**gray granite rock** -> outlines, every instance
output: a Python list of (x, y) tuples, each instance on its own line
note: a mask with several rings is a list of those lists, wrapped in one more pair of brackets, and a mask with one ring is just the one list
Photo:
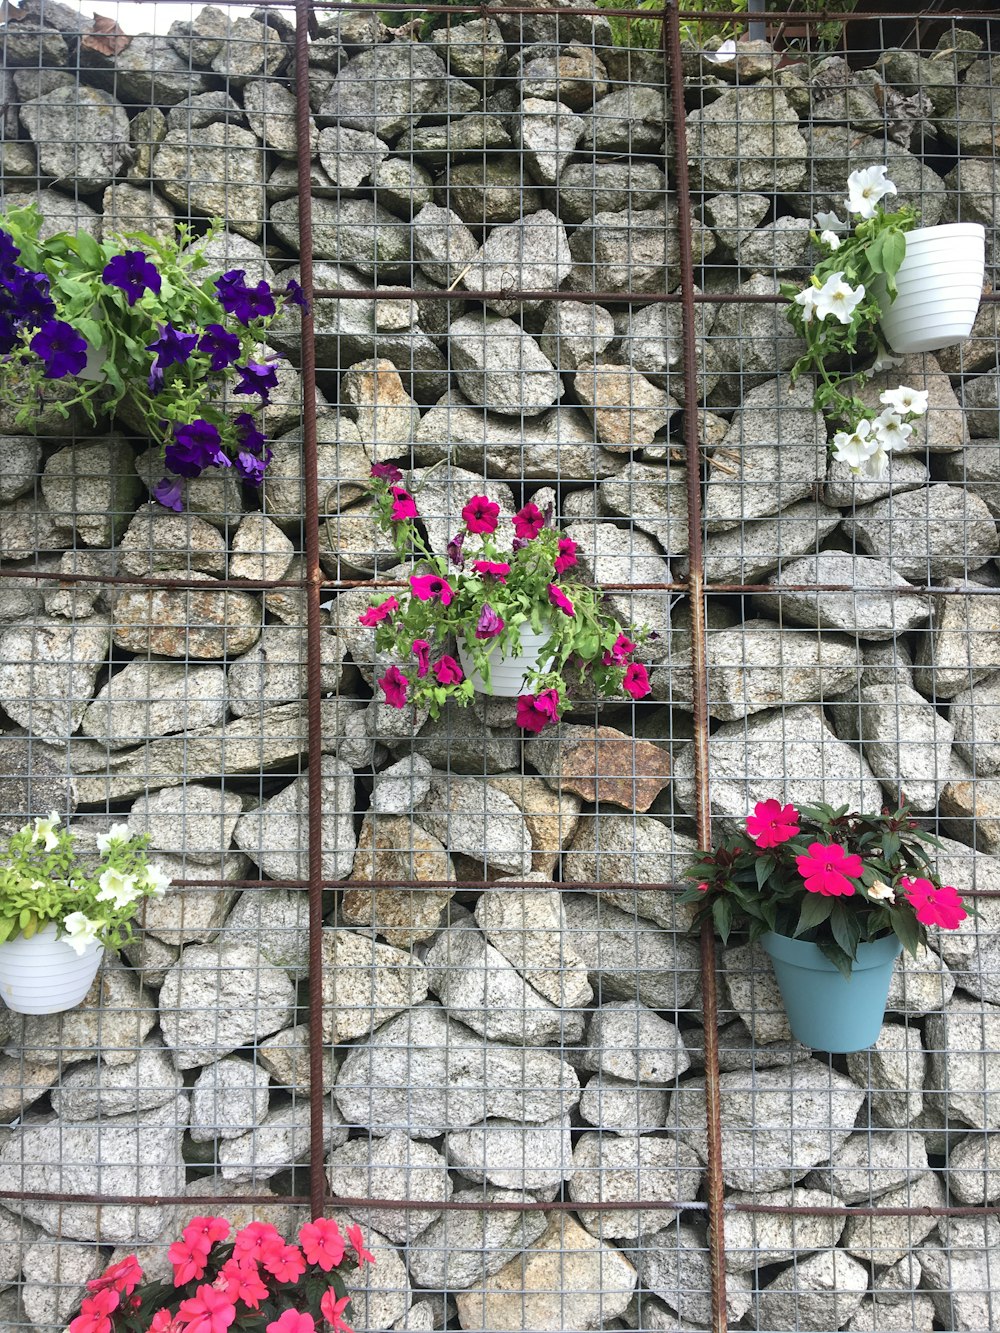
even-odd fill
[(425, 1208), (357, 1210), (357, 1219), (366, 1230), (377, 1221), (382, 1234), (394, 1241), (411, 1244), (442, 1214), (434, 1205), (452, 1198), (453, 1188), (445, 1158), (431, 1145), (409, 1139), (402, 1133), (394, 1131), (382, 1137), (352, 1140), (330, 1154), (326, 1166), (326, 1176), (334, 1196), (371, 1198), (383, 1200), (406, 1200), (427, 1203)]
[(928, 697), (951, 698), (1000, 669), (1000, 637), (1000, 598), (990, 587), (970, 579), (943, 580), (945, 588), (968, 588), (969, 595), (941, 594), (928, 598), (932, 611), (929, 629), (918, 637), (914, 662), (914, 685)]
[(102, 1060), (90, 1061), (76, 1066), (61, 1076), (49, 1095), (53, 1111), (68, 1122), (154, 1109), (174, 1100), (183, 1089), (183, 1076), (173, 1065), (166, 1050), (158, 1041), (148, 1040), (136, 1053), (131, 1063), (109, 1066)]
[[(315, 257), (353, 266), (365, 277), (384, 282), (403, 277), (408, 271), (410, 255), (410, 238), (408, 224), (367, 198), (332, 198), (314, 197), (312, 203), (314, 249)], [(299, 205), (297, 197), (273, 203), (270, 212), (270, 223), (279, 239), (291, 248), (297, 247), (299, 230)]]
[(96, 616), (72, 621), (39, 617), (11, 626), (0, 635), (0, 702), (9, 718), (25, 727), (38, 739), (62, 743), (79, 727), (92, 697), (98, 674), (106, 664), (111, 632), (106, 617)]
[[(557, 290), (573, 267), (564, 223), (548, 209), (523, 216), (518, 222), (493, 228), (482, 245), (470, 260), (461, 282), (470, 293), (511, 288), (518, 291)], [(542, 304), (529, 298), (490, 298), (485, 302), (488, 308), (503, 316), (519, 316), (538, 308)]]
[[(681, 1222), (643, 1239), (642, 1247), (628, 1253), (637, 1266), (642, 1290), (659, 1298), (684, 1321), (673, 1327), (705, 1326), (711, 1319), (711, 1273), (707, 1239), (703, 1230)], [(739, 1322), (752, 1305), (752, 1282), (744, 1273), (728, 1272), (725, 1283), (727, 1317), (734, 1324)], [(651, 1327), (671, 1328), (670, 1322), (656, 1322)]]
[(1000, 549), (995, 521), (983, 499), (956, 486), (939, 484), (893, 496), (859, 508), (844, 518), (844, 531), (866, 552), (891, 562), (898, 573), (922, 583), (933, 582), (944, 576), (960, 576), (977, 569)]
[(926, 1068), (926, 1058), (918, 1030), (887, 1022), (882, 1028), (876, 1043), (868, 1050), (847, 1055), (848, 1071), (858, 1084), (869, 1088), (873, 1115), (886, 1127), (909, 1124), (919, 1116), (923, 1108), (923, 1090)]
[[(301, 1100), (272, 1109), (257, 1126), (236, 1137), (222, 1141), (218, 1149), (219, 1172), (224, 1181), (242, 1181), (259, 1186), (308, 1157), (311, 1143), (311, 1119), (308, 1102)], [(324, 1102), (322, 1128), (323, 1139), (333, 1150), (347, 1141), (348, 1131), (331, 1101)]]
[(739, 158), (741, 187), (747, 190), (794, 194), (807, 175), (808, 144), (799, 129), (798, 117), (781, 90), (770, 84), (731, 89), (706, 106), (690, 112), (687, 118), (689, 164), (695, 177), (706, 191), (724, 191), (732, 188), (732, 162)]
[(261, 1122), (267, 1113), (269, 1101), (269, 1076), (266, 1070), (254, 1063), (232, 1057), (227, 1057), (205, 1066), (193, 1084), (189, 1127), (188, 1132), (193, 1142), (209, 1142), (235, 1138)]
[[(782, 1210), (797, 1208), (826, 1208), (839, 1202), (823, 1191), (797, 1186), (768, 1193), (733, 1193), (728, 1200), (736, 1207), (726, 1215), (726, 1266), (740, 1272), (801, 1259), (803, 1253), (831, 1248), (837, 1244), (845, 1224), (845, 1217), (836, 1215), (793, 1214)], [(740, 1205), (762, 1204), (776, 1211), (760, 1212), (738, 1210)]]
[(368, 1034), (398, 1014), (422, 1003), (427, 997), (431, 971), (412, 953), (374, 940), (368, 932), (323, 928), (322, 939), (324, 1010), (322, 1024), (324, 1041), (336, 1045)]
[(560, 174), (557, 185), (560, 216), (570, 223), (582, 223), (597, 212), (614, 212), (630, 209), (637, 211), (659, 207), (666, 194), (666, 177), (656, 163), (640, 159), (608, 162), (591, 159), (566, 166)]
[(82, 1298), (88, 1294), (86, 1283), (99, 1275), (103, 1267), (100, 1250), (94, 1245), (46, 1238), (26, 1247), (23, 1257), (23, 1282), (21, 1293), (24, 1312), (36, 1328), (65, 1324), (78, 1309)]
[(593, 990), (587, 978), (587, 965), (584, 957), (577, 951), (560, 898), (548, 890), (515, 889), (515, 881), (508, 885), (501, 879), (495, 889), (484, 892), (476, 903), (475, 918), (490, 945), (518, 970), (529, 985), (554, 1004), (568, 1009), (586, 1005), (593, 999)]
[(633, 911), (627, 911), (596, 895), (563, 893), (562, 903), (572, 948), (587, 970), (593, 984), (600, 987), (602, 994), (623, 1000), (638, 1000), (654, 1009), (672, 1011), (683, 1008), (693, 996), (700, 968), (695, 941), (683, 934), (653, 928)]
[(669, 1093), (662, 1087), (645, 1085), (629, 1079), (598, 1071), (592, 1076), (584, 1088), (580, 1099), (580, 1115), (585, 1122), (599, 1128), (603, 1134), (613, 1133), (631, 1135), (652, 1133), (662, 1128), (666, 1121)]
[(857, 1260), (837, 1249), (825, 1249), (800, 1261), (769, 1282), (758, 1293), (755, 1304), (756, 1319), (764, 1325), (780, 1327), (790, 1319), (802, 1330), (825, 1330), (842, 1327), (858, 1308), (868, 1288), (868, 1272)]
[(928, 1170), (926, 1146), (921, 1137), (893, 1127), (888, 1130), (876, 1130), (870, 1134), (863, 1130), (839, 1142), (832, 1150), (829, 1161), (810, 1174), (806, 1182), (816, 1189), (830, 1193), (848, 1203), (867, 1203), (926, 1175)]
[[(38, 149), (40, 173), (60, 184), (76, 187), (85, 194), (101, 190), (121, 172), (128, 159), (129, 147), (128, 117), (123, 106), (110, 94), (84, 85), (59, 88), (21, 104), (20, 113), (22, 124)], [(72, 116), (73, 134), (66, 135), (67, 116)]]
[(238, 126), (213, 123), (198, 132), (198, 141), (190, 142), (186, 131), (170, 130), (157, 147), (153, 160), (153, 175), (160, 193), (178, 208), (201, 217), (224, 216), (230, 229), (252, 240), (261, 236), (265, 211), (262, 151), (256, 135)]
[(459, 386), (470, 401), (506, 416), (537, 417), (561, 398), (564, 390), (556, 370), (535, 341), (511, 320), (492, 315), (469, 314), (455, 321), (449, 329), (451, 355)]
[(445, 1148), (450, 1165), (471, 1181), (517, 1191), (538, 1191), (548, 1193), (558, 1189), (573, 1172), (572, 1157), (573, 1153), (569, 1115), (563, 1115), (542, 1123), (528, 1125), (504, 1119), (491, 1118), (476, 1126), (449, 1131), (445, 1139)]
[(671, 1084), (689, 1068), (690, 1060), (679, 1030), (646, 1006), (634, 1001), (609, 1001), (596, 1010), (589, 1025), (587, 1043), (582, 1059), (584, 1068), (623, 1079), (651, 1085)]
[(375, 133), (390, 142), (424, 114), (446, 104), (452, 112), (474, 109), (479, 100), (472, 88), (457, 79), (449, 79), (447, 68), (437, 54), (427, 46), (410, 42), (368, 49), (352, 57), (339, 71), (319, 112), (320, 122)]
[[(309, 796), (309, 778), (303, 775), (240, 819), (235, 830), (235, 843), (258, 864), (264, 874), (276, 879), (302, 879), (308, 874), (308, 852), (302, 818)], [(356, 848), (353, 824), (354, 780), (349, 764), (325, 754), (321, 762), (321, 781), (323, 817), (323, 878), (340, 879), (349, 875)]]
[[(930, 615), (934, 600), (926, 595), (896, 595), (896, 590), (907, 590), (913, 586), (883, 558), (853, 555), (836, 551), (824, 551), (789, 563), (767, 580), (775, 592), (758, 595), (759, 605), (784, 619), (811, 627), (839, 630), (864, 640), (882, 641), (892, 639), (924, 623)], [(814, 592), (796, 590), (799, 585), (840, 585), (844, 590)], [(790, 585), (792, 590), (784, 591), (783, 585)]]
[(150, 834), (152, 850), (178, 853), (189, 861), (211, 865), (228, 851), (236, 824), (242, 810), (242, 802), (238, 794), (193, 784), (187, 784), (177, 787), (167, 787), (139, 799), (133, 804), (128, 817), (129, 824), (136, 832)]
[(532, 175), (540, 185), (556, 185), (561, 173), (573, 156), (575, 148), (587, 131), (588, 121), (562, 102), (544, 98), (526, 97), (521, 102), (518, 123), (520, 144)]
[[(569, 289), (581, 291), (632, 291), (642, 293), (662, 293), (673, 281), (679, 259), (679, 236), (676, 206), (670, 203), (634, 213), (626, 211), (597, 211), (577, 228), (570, 240), (570, 248), (576, 263), (568, 283)], [(707, 257), (714, 247), (714, 236), (696, 220), (692, 220), (694, 248), (699, 258)]]
[(509, 875), (530, 873), (532, 841), (521, 811), (509, 796), (488, 786), (480, 779), (434, 772), (429, 793), (418, 806), (420, 823), (431, 833), (446, 843), (452, 853), (459, 852), (494, 870)]
[(928, 1014), (925, 1024), (925, 1037), (928, 1053), (928, 1070), (931, 1090), (925, 1093), (928, 1104), (981, 1129), (995, 1130), (1000, 1122), (987, 1090), (992, 1086), (1000, 1056), (995, 1054), (1000, 1033), (1000, 1009), (956, 995), (940, 1012)]
[[(641, 1244), (643, 1238), (670, 1225), (682, 1210), (672, 1205), (696, 1199), (701, 1185), (703, 1172), (701, 1161), (691, 1147), (669, 1136), (663, 1138), (587, 1133), (580, 1136), (573, 1150), (572, 1171), (568, 1187), (569, 1197), (578, 1204), (578, 1217), (585, 1228), (599, 1238), (627, 1244)], [(587, 1208), (588, 1203), (611, 1204), (617, 1199), (632, 1200), (640, 1198), (664, 1206), (622, 1210)]]
[[(408, 1246), (407, 1263), (413, 1280), (422, 1288), (461, 1290), (474, 1286), (529, 1250), (547, 1228), (545, 1213), (526, 1211), (499, 1211), (486, 1207), (445, 1213)], [(465, 1204), (515, 1203), (530, 1200), (524, 1194), (489, 1186), (474, 1188), (457, 1188), (451, 1195), (452, 1200)]]

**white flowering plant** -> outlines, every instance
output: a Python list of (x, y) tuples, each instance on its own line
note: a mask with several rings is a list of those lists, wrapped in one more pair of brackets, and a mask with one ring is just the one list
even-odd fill
[[(857, 392), (871, 376), (901, 363), (885, 351), (880, 338), (882, 287), (891, 301), (897, 295), (895, 279), (906, 255), (905, 233), (914, 227), (917, 218), (909, 206), (888, 212), (882, 201), (898, 193), (884, 166), (872, 166), (851, 173), (844, 206), (850, 220), (844, 222), (834, 213), (818, 213), (813, 238), (824, 252), (805, 289), (784, 282), (780, 290), (789, 301), (786, 317), (806, 342), (806, 350), (791, 369), (792, 382), (807, 370), (817, 375), (813, 406), (840, 427), (831, 441), (833, 458), (848, 465), (856, 475), (884, 477), (891, 453), (905, 444), (913, 429), (911, 421), (927, 412), (927, 392), (903, 386), (882, 393), (877, 407), (866, 403)], [(869, 368), (858, 371), (849, 361), (859, 355), (872, 357)]]
[(171, 881), (160, 867), (147, 861), (148, 835), (135, 834), (126, 824), (113, 824), (108, 832), (97, 837), (97, 857), (78, 853), (75, 836), (62, 826), (55, 810), (46, 817), (38, 817), (10, 837), (6, 849), (0, 853), (0, 944), (21, 936), (29, 938), (53, 922), (59, 936), (80, 956), (93, 941), (117, 952), (132, 936), (132, 921), (144, 899), (162, 897)]

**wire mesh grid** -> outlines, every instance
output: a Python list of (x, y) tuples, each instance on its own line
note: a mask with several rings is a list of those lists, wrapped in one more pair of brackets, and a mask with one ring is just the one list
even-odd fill
[[(848, 170), (881, 161), (925, 222), (983, 221), (995, 279), (997, 21), (982, 13), (771, 15), (763, 42), (735, 44), (747, 15), (560, 6), (225, 6), (145, 5), (156, 34), (136, 37), (45, 0), (6, 14), (1, 81), (4, 207), (37, 197), (47, 228), (171, 231), (177, 220), (226, 223), (206, 248), (212, 264), (301, 281), (313, 304), (274, 325), (272, 347), (289, 358), (264, 420), (276, 454), (259, 496), (217, 473), (189, 482), (180, 516), (147, 498), (159, 465), (127, 411), (100, 435), (42, 403), (31, 435), (0, 419), (0, 809), (6, 830), (53, 807), (87, 840), (127, 816), (176, 882), (77, 1011), (29, 1020), (1, 1012), (0, 1327), (62, 1330), (92, 1275), (133, 1249), (150, 1273), (167, 1273), (165, 1247), (193, 1214), (264, 1217), (287, 1232), (310, 1211), (364, 1224), (378, 1263), (352, 1308), (356, 1329), (989, 1329), (997, 1258), (998, 856), (997, 312), (988, 292), (970, 340), (905, 362), (898, 376), (930, 390), (930, 413), (884, 482), (859, 482), (833, 463), (807, 387), (786, 380), (798, 352), (776, 286), (811, 270), (811, 218), (841, 207)], [(406, 467), (434, 548), (442, 551), (470, 495), (486, 492), (508, 518), (525, 499), (552, 508), (622, 616), (653, 625), (650, 700), (625, 707), (576, 696), (560, 735), (522, 739), (506, 701), (485, 698), (436, 722), (377, 702), (379, 658), (358, 613), (403, 574), (374, 525), (365, 487), (374, 460)], [(879, 1043), (849, 1058), (814, 1053), (792, 1041), (769, 966), (756, 950), (693, 937), (673, 890), (689, 856), (767, 795), (878, 805), (903, 789), (942, 842), (946, 879), (974, 893), (980, 917), (897, 970)]]

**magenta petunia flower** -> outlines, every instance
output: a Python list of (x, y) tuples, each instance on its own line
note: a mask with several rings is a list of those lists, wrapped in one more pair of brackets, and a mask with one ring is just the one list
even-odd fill
[(421, 601), (427, 601), (438, 600), (444, 606), (449, 605), (453, 599), (453, 590), (447, 580), (435, 575), (411, 575), (409, 581), (414, 596)]
[(860, 878), (863, 868), (861, 856), (850, 854), (841, 845), (812, 842), (807, 853), (796, 857), (797, 868), (804, 880), (807, 891), (828, 896), (854, 896), (855, 888), (848, 877)]
[(623, 678), (622, 687), (633, 699), (637, 700), (649, 694), (651, 690), (647, 669), (642, 663), (630, 663), (627, 668)]
[(384, 692), (386, 702), (394, 708), (401, 709), (405, 706), (407, 699), (407, 688), (410, 680), (395, 666), (390, 666), (383, 677), (379, 678), (377, 682)]
[(505, 623), (502, 617), (487, 603), (482, 608), (475, 632), (476, 640), (489, 640), (495, 638), (503, 631)]
[(460, 532), (447, 543), (447, 554), (450, 562), (459, 569), (464, 568), (464, 557), (462, 551), (465, 536), (465, 532)]
[(759, 848), (766, 849), (782, 844), (798, 834), (800, 830), (799, 822), (799, 813), (792, 804), (782, 805), (777, 799), (771, 798), (765, 801), (757, 803), (753, 814), (747, 817), (746, 824), (747, 832)]
[(513, 522), (516, 537), (529, 541), (538, 536), (545, 524), (545, 517), (534, 503), (528, 502), (514, 515)]
[(572, 602), (560, 588), (554, 584), (548, 585), (548, 596), (550, 604), (558, 608), (566, 615), (570, 617), (575, 617), (575, 609)]
[(384, 620), (399, 608), (399, 602), (393, 595), (380, 603), (370, 606), (358, 617), (359, 623), (366, 627), (373, 627)]
[(533, 696), (524, 694), (517, 699), (516, 724), (523, 729), (535, 733), (540, 732), (545, 726), (558, 721), (560, 701), (558, 691), (552, 688)]
[(462, 510), (462, 517), (469, 533), (486, 534), (491, 534), (495, 532), (500, 511), (499, 505), (492, 501), (485, 495), (473, 496)]
[(417, 675), (419, 679), (427, 676), (430, 666), (429, 658), (430, 650), (430, 646), (429, 642), (423, 639), (417, 639), (413, 641), (412, 650), (418, 661)]
[(576, 554), (578, 545), (570, 538), (560, 538), (558, 544), (558, 555), (554, 562), (556, 573), (560, 575), (577, 564)]
[(399, 468), (393, 464), (389, 463), (376, 463), (371, 466), (371, 476), (375, 479), (387, 481), (393, 483), (399, 483), (402, 479), (403, 475)]
[(452, 656), (444, 655), (433, 665), (432, 672), (440, 685), (459, 684), (464, 680), (464, 674), (458, 662)]
[(405, 489), (394, 486), (389, 489), (394, 501), (391, 512), (391, 520), (396, 521), (402, 521), (418, 517), (414, 499)]
[(622, 632), (617, 638), (611, 649), (604, 653), (602, 659), (602, 665), (622, 665), (631, 653), (635, 651), (637, 645), (629, 639)]
[(481, 575), (495, 578), (502, 583), (506, 583), (506, 576), (510, 571), (510, 564), (502, 562), (494, 562), (483, 560), (478, 560), (473, 563), (473, 569)]
[(900, 882), (907, 900), (914, 909), (918, 922), (924, 925), (937, 926), (949, 930), (955, 930), (968, 915), (963, 906), (963, 900), (954, 887), (949, 885), (937, 887), (930, 881), (924, 878), (901, 877)]

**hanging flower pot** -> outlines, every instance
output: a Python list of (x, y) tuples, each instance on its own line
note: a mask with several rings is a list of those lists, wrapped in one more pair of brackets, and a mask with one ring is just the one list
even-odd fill
[(894, 934), (866, 943), (859, 944), (849, 979), (814, 944), (768, 931), (758, 941), (770, 957), (794, 1038), (807, 1047), (835, 1053), (846, 1053), (866, 1049), (876, 1041), (881, 1028), (895, 962), (902, 949), (902, 941)]
[(537, 634), (530, 630), (521, 630), (520, 651), (508, 655), (499, 643), (489, 650), (490, 682), (488, 686), (474, 663), (471, 654), (460, 644), (458, 648), (458, 656), (463, 670), (477, 692), (503, 697), (516, 697), (528, 691), (527, 678), (531, 671), (545, 673), (551, 670), (553, 658), (541, 662), (541, 651), (551, 638), (550, 628)]
[(881, 308), (880, 325), (889, 345), (896, 354), (934, 351), (961, 343), (970, 335), (981, 301), (985, 262), (985, 231), (983, 225), (972, 223), (955, 223), (919, 229), (906, 233), (906, 253), (896, 276), (897, 297), (890, 302), (884, 279), (877, 281), (874, 289)]
[(82, 1001), (91, 987), (104, 953), (103, 946), (95, 940), (88, 941), (80, 955), (65, 939), (57, 939), (56, 924), (50, 923), (28, 939), (21, 935), (0, 945), (0, 995), (9, 1010), (22, 1014), (50, 1014), (72, 1009)]

